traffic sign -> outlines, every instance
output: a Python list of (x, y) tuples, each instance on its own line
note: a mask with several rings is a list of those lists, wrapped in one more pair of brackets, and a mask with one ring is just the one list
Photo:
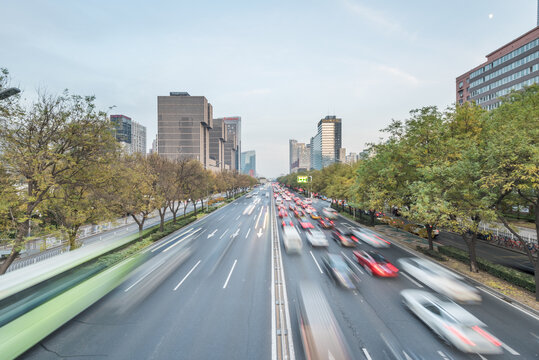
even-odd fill
[(297, 176), (297, 182), (300, 183), (307, 183), (308, 176)]

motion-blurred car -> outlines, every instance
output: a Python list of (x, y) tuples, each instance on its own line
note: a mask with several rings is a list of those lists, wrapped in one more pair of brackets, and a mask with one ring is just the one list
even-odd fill
[(314, 225), (304, 216), (298, 219), (299, 224), (303, 230), (312, 229), (314, 229)]
[(349, 348), (346, 343), (342, 332), (329, 304), (320, 288), (315, 283), (303, 282), (298, 286), (297, 295), (297, 306), (298, 326), (306, 359), (308, 360), (337, 359), (347, 360), (352, 359)]
[(301, 237), (295, 227), (285, 226), (283, 229), (283, 242), (287, 253), (295, 252), (297, 253), (301, 251), (302, 245)]
[(357, 239), (371, 246), (378, 248), (386, 248), (390, 246), (390, 242), (384, 239), (377, 234), (367, 229), (356, 227), (352, 229), (353, 236)]
[(381, 277), (394, 277), (398, 276), (398, 269), (385, 258), (384, 256), (377, 252), (371, 250), (367, 251), (359, 250), (361, 251), (354, 251), (353, 253), (356, 258), (358, 262), (365, 270), (369, 275), (375, 275)]
[(286, 210), (282, 209), (280, 211), (279, 209), (279, 214), (278, 214), (280, 218), (288, 217), (288, 214)]
[(490, 354), (498, 354), (503, 353), (501, 341), (496, 338), (484, 329), (486, 325), (470, 313), (446, 297), (420, 290), (412, 289), (407, 289), (400, 292), (404, 304), (414, 314), (438, 335), (444, 341), (451, 344), (460, 350), (467, 353)]
[(289, 210), (294, 211), (298, 208), (293, 204), (291, 204), (293, 203), (289, 204)]
[[(419, 224), (406, 224), (404, 228), (405, 230), (424, 238), (427, 238), (427, 230), (425, 225)], [(432, 238), (436, 238), (439, 234), (439, 230), (433, 227), (432, 232)]]
[(294, 212), (294, 216), (297, 218), (303, 217), (306, 214), (300, 209), (296, 209)]
[(339, 245), (347, 247), (354, 247), (356, 246), (356, 242), (352, 240), (349, 236), (347, 236), (346, 228), (340, 227), (335, 227), (333, 231), (332, 232), (332, 237)]
[(313, 248), (314, 247), (328, 247), (328, 241), (326, 235), (321, 230), (311, 229), (311, 230), (307, 232), (306, 236), (307, 240)]
[(330, 253), (322, 257), (323, 262), (328, 272), (333, 278), (334, 280), (342, 286), (348, 289), (355, 289), (358, 283), (359, 283), (359, 279), (356, 274), (352, 271), (342, 256), (335, 254)]
[(294, 227), (294, 225), (292, 221), (290, 220), (286, 221), (288, 220), (283, 220), (281, 223), (281, 225), (283, 228), (288, 226), (293, 227)]
[(320, 227), (324, 229), (332, 229), (334, 226), (334, 222), (331, 220), (327, 218), (319, 218), (318, 221)]
[(315, 211), (312, 211), (310, 214), (311, 218), (316, 220), (319, 219), (320, 219), (320, 215)]
[(433, 290), (450, 298), (458, 302), (473, 303), (481, 302), (481, 297), (477, 289), (465, 283), (462, 277), (453, 273), (439, 265), (431, 261), (420, 258), (400, 258), (397, 262), (401, 270), (404, 271)]
[(332, 208), (328, 207), (324, 208), (323, 207), (322, 213), (324, 216), (330, 219), (336, 219), (337, 217), (337, 211)]

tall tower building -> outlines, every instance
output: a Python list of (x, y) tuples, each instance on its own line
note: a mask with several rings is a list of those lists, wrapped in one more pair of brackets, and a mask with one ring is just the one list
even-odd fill
[(298, 146), (297, 148), (298, 143), (297, 140), (291, 139), (289, 141), (289, 172), (291, 173), (296, 172), (299, 165), (298, 150)]
[(320, 120), (318, 124), (317, 134), (311, 139), (311, 168), (319, 170), (335, 162), (340, 161), (340, 151), (342, 143), (342, 119), (338, 118), (335, 116), (326, 116), (325, 118)]
[(211, 168), (209, 157), (209, 146), (210, 140), (209, 131), (213, 124), (213, 111), (212, 106), (204, 96), (191, 96), (186, 92), (171, 92), (169, 96), (158, 96), (158, 153), (170, 159), (195, 159), (201, 162), (206, 169)]
[(213, 119), (213, 126), (209, 132), (210, 137), (209, 154), (210, 161), (216, 170), (223, 170), (225, 166), (224, 156), (225, 154), (226, 132), (225, 125), (223, 119)]
[(125, 152), (132, 154), (136, 152), (143, 154), (146, 154), (146, 127), (132, 120), (131, 118), (124, 115), (111, 115), (110, 119), (115, 128), (115, 137), (120, 143)]
[(224, 144), (224, 169), (240, 171), (241, 153), (241, 117), (237, 116), (235, 117), (228, 117), (220, 118), (223, 122), (225, 129), (226, 142)]
[(253, 150), (249, 151), (243, 152), (241, 154), (241, 173), (249, 175), (255, 178), (256, 174), (256, 152)]

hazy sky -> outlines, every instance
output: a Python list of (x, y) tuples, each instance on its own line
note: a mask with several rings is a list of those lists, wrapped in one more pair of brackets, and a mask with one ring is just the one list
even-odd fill
[(104, 110), (113, 105), (118, 106), (111, 112), (128, 115), (148, 128), (148, 148), (157, 131), (157, 95), (168, 95), (170, 91), (186, 91), (193, 95), (205, 95), (213, 105), (215, 117), (238, 115), (242, 117), (242, 150), (256, 150), (258, 174), (272, 177), (288, 171), (288, 138), (306, 142), (315, 134), (317, 121), (329, 114), (343, 118), (343, 146), (349, 151), (360, 152), (367, 142), (378, 141), (379, 131), (393, 119), (405, 119), (411, 109), (433, 104), (443, 108), (455, 102), (455, 77), (483, 62), (487, 54), (536, 26), (537, 2), (530, 0), (377, 1), (373, 0), (245, 1), (128, 1), (100, 0), (30, 1), (0, 0), (0, 67), (9, 68), (13, 85), (21, 87), (27, 100), (35, 98), (38, 88), (57, 94), (67, 87), (73, 94), (96, 95), (99, 107)]

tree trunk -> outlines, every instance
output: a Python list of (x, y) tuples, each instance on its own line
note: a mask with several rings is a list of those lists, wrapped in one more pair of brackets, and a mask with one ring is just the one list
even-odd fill
[(160, 218), (160, 226), (159, 230), (160, 232), (164, 231), (164, 220), (166, 212), (166, 207), (162, 208), (159, 208), (158, 210)]
[(429, 249), (431, 251), (435, 250), (433, 248), (433, 241), (432, 234), (433, 226), (429, 224), (426, 224), (427, 237)]
[(10, 254), (6, 260), (0, 265), (0, 275), (5, 274), (5, 273), (9, 267), (17, 257), (19, 254), (22, 246), (24, 242), (24, 239), (28, 232), (29, 226), (29, 220), (26, 220), (18, 225), (17, 230), (17, 235)]
[(196, 216), (197, 212), (196, 201), (193, 202), (194, 209), (194, 213)]
[(204, 208), (204, 198), (202, 197), (200, 201), (201, 201), (201, 209), (203, 212)]
[(468, 248), (470, 263), (470, 271), (475, 273), (479, 273), (479, 268), (477, 263), (476, 248), (476, 238), (477, 234), (476, 232), (472, 233), (467, 232), (462, 235), (463, 238)]
[(370, 220), (371, 226), (374, 226), (375, 222), (375, 210), (370, 210)]
[(80, 244), (77, 243), (76, 238), (79, 228), (79, 226), (78, 226), (74, 228), (71, 228), (68, 232), (69, 250), (71, 251), (80, 247)]

